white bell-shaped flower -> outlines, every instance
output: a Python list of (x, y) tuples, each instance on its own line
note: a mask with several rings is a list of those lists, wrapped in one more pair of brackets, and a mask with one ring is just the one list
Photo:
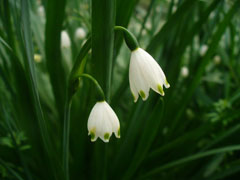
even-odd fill
[(82, 39), (84, 39), (86, 36), (86, 30), (85, 32), (84, 28), (80, 28), (82, 27), (78, 28), (77, 28), (75, 32), (75, 37), (77, 40)]
[(118, 118), (115, 113), (106, 101), (102, 101), (96, 103), (91, 111), (90, 115), (88, 119), (88, 125), (87, 123), (88, 129), (88, 134), (91, 135), (91, 140), (92, 142), (97, 140), (98, 137), (102, 139), (104, 142), (108, 142), (113, 132), (117, 138), (120, 138), (120, 124)]
[(131, 54), (129, 74), (130, 88), (132, 93), (134, 97), (134, 102), (136, 102), (138, 98), (139, 93), (143, 100), (147, 99), (149, 95), (149, 89), (151, 88), (156, 92), (162, 95), (163, 96), (164, 95), (163, 86), (164, 84), (165, 88), (169, 88), (170, 87), (169, 83), (168, 83), (164, 73), (159, 65), (153, 58), (153, 57), (144, 50), (140, 48), (135, 49)]
[(69, 48), (71, 46), (71, 42), (68, 34), (67, 31), (66, 32), (65, 30), (61, 32), (61, 47), (64, 48)]

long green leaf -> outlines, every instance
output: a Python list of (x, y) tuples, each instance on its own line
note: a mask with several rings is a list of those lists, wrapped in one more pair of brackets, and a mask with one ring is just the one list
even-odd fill
[(152, 144), (157, 133), (158, 129), (160, 125), (161, 120), (164, 109), (164, 103), (162, 97), (155, 106), (153, 110), (152, 114), (146, 125), (140, 138), (139, 143), (135, 151), (134, 157), (133, 158), (124, 176), (123, 177), (124, 180), (131, 179), (134, 174), (144, 159)]
[(191, 156), (174, 161), (160, 167), (156, 168), (145, 174), (142, 178), (143, 179), (147, 177), (155, 175), (159, 173), (164, 170), (175, 167), (175, 166), (192, 161), (205, 157), (216, 154), (230, 152), (235, 151), (239, 151), (240, 149), (240, 145), (236, 145), (234, 146), (230, 146), (222, 148), (215, 149), (204, 152), (199, 153)]
[(173, 131), (177, 124), (186, 106), (190, 100), (195, 90), (201, 81), (202, 76), (208, 63), (210, 62), (211, 58), (215, 51), (221, 38), (229, 24), (232, 18), (237, 11), (237, 10), (239, 7), (240, 2), (238, 1), (236, 1), (231, 8), (222, 21), (219, 25), (217, 30), (213, 36), (209, 45), (209, 48), (206, 54), (201, 61), (196, 72), (195, 71), (195, 75), (191, 81), (191, 83), (188, 88), (186, 92), (182, 95), (181, 106), (179, 107), (181, 107), (176, 115), (174, 120), (173, 121), (171, 131)]
[(61, 58), (60, 43), (60, 37), (65, 11), (66, 0), (50, 0), (52, 1), (47, 1), (46, 23), (45, 36), (45, 45), (46, 59), (47, 67), (50, 77), (57, 107), (59, 112), (60, 117), (63, 121), (64, 103), (65, 98), (66, 82), (66, 77), (63, 65)]

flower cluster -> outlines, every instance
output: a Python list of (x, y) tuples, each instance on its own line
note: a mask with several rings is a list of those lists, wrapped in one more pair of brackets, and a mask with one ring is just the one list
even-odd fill
[[(129, 78), (130, 88), (134, 98), (134, 102), (137, 102), (139, 94), (143, 100), (147, 100), (149, 93), (150, 88), (159, 94), (164, 96), (164, 92), (163, 87), (167, 88), (171, 87), (167, 80), (163, 71), (159, 65), (151, 55), (141, 48), (140, 48), (136, 39), (128, 30), (122, 27), (118, 26), (115, 30), (121, 30), (125, 33), (124, 35), (126, 43), (131, 51), (131, 54), (129, 70)], [(91, 137), (91, 141), (96, 141), (98, 137), (105, 142), (109, 142), (110, 137), (114, 133), (117, 138), (120, 138), (120, 124), (117, 116), (110, 106), (104, 99), (96, 103), (91, 111), (90, 115), (88, 119), (88, 133)]]

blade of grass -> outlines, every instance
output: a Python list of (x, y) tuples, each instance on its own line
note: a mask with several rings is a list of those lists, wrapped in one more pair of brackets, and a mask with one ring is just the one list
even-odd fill
[(113, 45), (113, 37), (115, 21), (115, 0), (96, 0), (92, 1), (92, 61), (94, 70), (94, 74), (97, 80), (103, 89), (104, 92), (106, 97), (107, 101), (109, 101), (110, 93), (110, 88), (112, 72)]
[(210, 131), (212, 130), (212, 128), (208, 122), (207, 124), (203, 125), (197, 129), (195, 129), (189, 132), (187, 132), (183, 135), (168, 143), (154, 150), (150, 153), (149, 154), (147, 158), (147, 161), (154, 161), (156, 158), (161, 157), (162, 154), (167, 152), (172, 149), (176, 149), (183, 144), (190, 141), (193, 142), (197, 141), (195, 140), (197, 139), (204, 136), (205, 135)]
[(59, 114), (61, 120), (63, 120), (64, 105), (66, 85), (66, 78), (61, 58), (60, 43), (60, 37), (65, 11), (66, 0), (52, 0), (47, 2), (46, 12), (45, 43), (46, 63), (52, 86), (55, 98), (55, 99)]
[(55, 168), (59, 167), (59, 163), (57, 160), (56, 154), (50, 141), (50, 137), (49, 133), (47, 129), (47, 125), (45, 120), (43, 114), (39, 98), (38, 89), (37, 90), (36, 74), (34, 64), (33, 55), (33, 51), (32, 36), (31, 38), (32, 33), (30, 27), (31, 27), (30, 18), (29, 8), (28, 1), (24, 0), (22, 0), (21, 3), (21, 10), (22, 8), (21, 15), (21, 19), (23, 30), (23, 35), (22, 35), (26, 58), (24, 58), (24, 60), (26, 71), (28, 75), (28, 80), (30, 85), (32, 98), (36, 115), (39, 125), (42, 138), (43, 142), (51, 168), (53, 171), (53, 175), (56, 177), (60, 177), (57, 179), (61, 179), (61, 173), (57, 173)]
[(141, 137), (140, 138), (139, 143), (135, 151), (134, 155), (130, 164), (126, 172), (123, 177), (124, 180), (131, 179), (134, 174), (144, 159), (148, 152), (156, 136), (158, 129), (160, 125), (161, 120), (164, 109), (164, 102), (162, 98), (160, 98), (160, 99), (155, 106), (151, 115), (151, 116), (146, 124)]
[[(115, 7), (115, 0), (92, 0), (92, 60), (93, 74), (96, 79), (102, 88), (104, 92), (107, 101), (110, 101), (111, 88), (112, 72), (113, 48), (114, 33), (115, 17), (116, 12)], [(96, 142), (94, 150), (96, 167), (95, 174), (94, 178), (99, 179), (106, 179), (107, 173), (106, 174), (107, 168), (107, 161), (106, 152), (107, 146), (103, 143)]]
[[(153, 57), (159, 50), (159, 48), (162, 42), (163, 43), (167, 40), (169, 36), (166, 34), (168, 34), (173, 30), (174, 30), (173, 26), (175, 26), (180, 19), (185, 15), (186, 11), (186, 9), (189, 9), (193, 7), (198, 1), (199, 0), (195, 1), (187, 0), (177, 9), (176, 13), (173, 14), (162, 28), (152, 39), (149, 44), (147, 48), (147, 50)], [(161, 43), (159, 43), (160, 41)]]
[(239, 7), (240, 2), (238, 1), (236, 1), (219, 25), (217, 30), (213, 36), (209, 45), (209, 48), (205, 55), (201, 61), (196, 72), (195, 71), (195, 75), (191, 81), (191, 83), (189, 87), (182, 97), (183, 97), (181, 101), (180, 100), (181, 104), (182, 105), (177, 107), (181, 107), (177, 113), (172, 123), (172, 127), (170, 129), (171, 132), (174, 132), (174, 128), (175, 129), (180, 118), (185, 109), (193, 94), (195, 90), (201, 81), (201, 78), (204, 72), (206, 66), (211, 60), (211, 58), (215, 51), (222, 36), (229, 24), (232, 18), (236, 12)]
[(24, 180), (17, 172), (7, 165), (7, 163), (5, 163), (0, 157), (0, 162), (9, 172), (11, 174), (18, 180)]
[(143, 31), (145, 27), (145, 25), (150, 14), (154, 4), (156, 0), (151, 0), (150, 4), (149, 5), (147, 10), (145, 11), (147, 12), (142, 23), (142, 25), (137, 38), (138, 40), (139, 41), (140, 41), (142, 34)]
[(182, 164), (185, 163), (199, 159), (209, 156), (221, 153), (223, 153), (235, 151), (239, 151), (240, 149), (240, 145), (235, 145), (233, 146), (229, 146), (221, 148), (211, 150), (195, 154), (178, 160), (171, 162), (167, 164), (154, 169), (147, 173), (142, 176), (141, 179), (147, 179), (145, 178), (150, 177), (156, 175), (162, 171)]
[(70, 115), (71, 111), (72, 97), (77, 90), (76, 89), (76, 81), (83, 72), (86, 61), (83, 61), (91, 47), (91, 37), (90, 37), (83, 46), (80, 51), (77, 57), (74, 65), (69, 78), (66, 92), (67, 92), (66, 96), (64, 113), (64, 117), (63, 136), (63, 149), (62, 153), (63, 168), (66, 180), (67, 179), (69, 179), (69, 144), (70, 124)]

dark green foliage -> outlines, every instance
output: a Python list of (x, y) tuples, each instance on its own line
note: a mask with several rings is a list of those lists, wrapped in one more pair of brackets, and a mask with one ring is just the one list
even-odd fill
[[(0, 180), (36, 180), (117, 179), (126, 180), (135, 179), (198, 180), (239, 179), (240, 174), (239, 145), (240, 127), (240, 89), (240, 41), (239, 0), (88, 0), (18, 0), (1, 0), (0, 5)], [(161, 66), (171, 86), (169, 89), (163, 89), (166, 95), (162, 97), (151, 90), (147, 101), (142, 101), (140, 97), (137, 103), (133, 103), (128, 80), (130, 52), (123, 40), (123, 33), (114, 30), (114, 25), (125, 27), (136, 36), (140, 47), (147, 50)], [(87, 122), (90, 111), (99, 97), (99, 93), (87, 74), (94, 76), (102, 88), (108, 102), (119, 118), (121, 126), (121, 139), (116, 139), (113, 134), (108, 145), (99, 139), (93, 144), (87, 130)], [(61, 46), (61, 35), (63, 30), (69, 35), (70, 46)], [(75, 34), (78, 27), (84, 28), (85, 33)]]

